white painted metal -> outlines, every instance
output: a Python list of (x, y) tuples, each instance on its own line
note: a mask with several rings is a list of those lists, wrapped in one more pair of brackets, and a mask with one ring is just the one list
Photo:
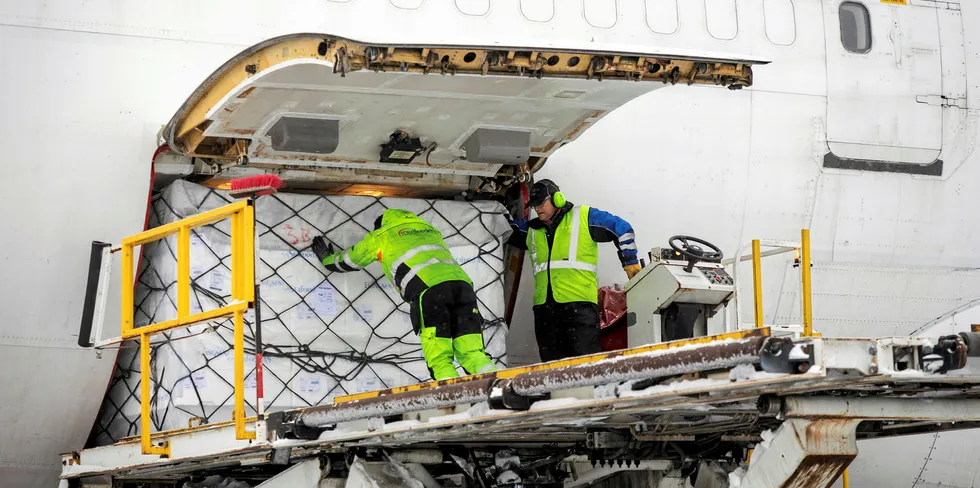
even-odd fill
[(844, 158), (915, 163), (929, 163), (938, 158), (943, 142), (943, 110), (941, 106), (918, 103), (916, 96), (942, 94), (942, 77), (939, 28), (936, 8), (893, 5), (883, 2), (862, 2), (870, 21), (871, 44), (867, 53), (849, 52), (842, 43), (842, 18), (855, 3), (844, 0), (825, 1), (828, 91), (827, 96), (827, 125), (829, 146), (835, 155)]
[(318, 458), (313, 458), (296, 464), (290, 467), (281, 473), (267, 480), (256, 486), (256, 488), (318, 488), (321, 476), (320, 462)]
[(784, 401), (782, 414), (783, 418), (798, 419), (842, 419), (846, 418), (853, 419), (915, 420), (928, 421), (980, 421), (980, 400), (964, 399), (955, 400), (933, 399), (927, 402), (898, 398), (854, 398), (850, 399), (821, 397), (806, 398), (796, 397), (786, 397)]
[[(170, 460), (197, 461), (197, 467), (205, 466), (209, 463), (220, 464), (230, 459), (246, 463), (250, 462), (264, 461), (268, 453), (269, 442), (263, 436), (255, 440), (236, 440), (234, 424), (229, 423), (177, 432), (166, 437), (171, 449)], [(146, 473), (151, 472), (155, 465), (168, 464), (168, 459), (155, 455), (142, 455), (139, 438), (134, 438), (112, 445), (79, 451), (77, 467), (65, 465), (62, 474), (76, 474), (96, 475), (105, 472), (107, 468), (123, 465)], [(254, 422), (247, 422), (246, 429), (250, 431), (254, 430)], [(73, 456), (67, 455), (63, 458), (67, 462)], [(266, 450), (255, 450), (256, 446)]]
[[(770, 1), (737, 1), (739, 34), (731, 41), (717, 41), (707, 31), (703, 2), (664, 0), (618, 3), (618, 22), (611, 30), (588, 26), (580, 3), (543, 0), (500, 0), (481, 18), (477, 7), (464, 7), (469, 15), (422, 0), (381, 3), (303, 0), (286, 7), (274, 3), (177, 1), (162, 10), (155, 2), (58, 1), (0, 3), (0, 72), (7, 74), (0, 85), (0, 143), (10, 184), (2, 200), (0, 248), (8, 278), (0, 288), (0, 405), (0, 479), (12, 487), (52, 486), (59, 469), (57, 453), (82, 448), (112, 368), (112, 357), (100, 360), (74, 346), (87, 261), (85, 241), (113, 241), (142, 228), (149, 167), (159, 130), (180, 103), (217, 66), (247, 46), (276, 35), (298, 32), (329, 32), (372, 40), (407, 42), (498, 42), (502, 31), (513, 46), (539, 40), (552, 44), (655, 45), (663, 49), (748, 53), (774, 62), (756, 71), (755, 87), (735, 94), (722, 89), (678, 88), (646, 95), (611, 114), (569, 148), (558, 151), (538, 177), (553, 177), (573, 202), (594, 205), (629, 219), (641, 244), (659, 242), (678, 232), (702, 236), (728, 251), (757, 236), (798, 237), (799, 227), (812, 227), (815, 261), (920, 266), (980, 267), (980, 241), (972, 230), (980, 225), (974, 202), (980, 185), (980, 154), (975, 154), (980, 87), (980, 2), (909, 2), (937, 7), (943, 93), (969, 108), (943, 109), (942, 178), (821, 169), (820, 161), (827, 150), (828, 108), (828, 43), (840, 38), (835, 18), (826, 18), (823, 0), (794, 0), (795, 42), (784, 47), (769, 32)], [(957, 434), (908, 438), (902, 443), (871, 441), (851, 468), (854, 486), (973, 486), (976, 436)], [(869, 320), (892, 312), (896, 303), (852, 285), (868, 277), (850, 276), (831, 284), (849, 298), (833, 304), (815, 302), (814, 313), (825, 317), (821, 332), (869, 335), (907, 334), (958, 305), (947, 301), (932, 317), (913, 306), (911, 319)], [(530, 281), (525, 279), (512, 332), (510, 358), (525, 362), (536, 360), (530, 313)], [(911, 272), (868, 282), (872, 289), (970, 289), (968, 273), (956, 272), (938, 288), (931, 277)], [(599, 277), (603, 284), (625, 281), (613, 252), (603, 245)], [(780, 261), (765, 266), (764, 283), (796, 285), (796, 271)], [(850, 104), (844, 114), (856, 127), (877, 127), (879, 114)], [(766, 317), (775, 318), (782, 303), (797, 303), (775, 286), (766, 288)], [(874, 90), (864, 94), (865, 103), (882, 106), (889, 97)], [(960, 330), (969, 325), (964, 311), (942, 325)], [(874, 76), (876, 69), (858, 64), (856, 76)], [(108, 305), (110, 325), (119, 303), (113, 296)]]
[(708, 263), (698, 263), (690, 273), (685, 270), (686, 262), (669, 260), (656, 262), (645, 268), (626, 283), (627, 307), (633, 321), (628, 330), (628, 343), (630, 347), (662, 342), (661, 311), (672, 303), (694, 303), (717, 307), (723, 306), (733, 296), (734, 286), (712, 282), (704, 275), (702, 270), (724, 270), (720, 265)]
[[(980, 298), (980, 271), (972, 268), (955, 267), (815, 262), (812, 269), (814, 325), (815, 330), (833, 336), (866, 337), (882, 334), (887, 335), (911, 334), (943, 314), (964, 307), (970, 307), (973, 301)], [(776, 273), (764, 274), (763, 281), (771, 289), (782, 288), (782, 294), (771, 298), (776, 309), (773, 318), (775, 323), (800, 322), (799, 269), (785, 265), (785, 276), (780, 276)], [(751, 296), (751, 287), (744, 287), (739, 290), (747, 294), (739, 297)], [(863, 310), (866, 305), (874, 308), (873, 315)], [(747, 315), (743, 309), (743, 319)]]
[[(801, 339), (798, 343), (814, 345), (814, 362), (808, 373), (796, 375), (771, 374), (737, 381), (710, 381), (637, 392), (619, 391), (611, 396), (597, 396), (571, 401), (566, 399), (538, 404), (529, 411), (501, 411), (475, 407), (467, 412), (433, 417), (424, 422), (373, 423), (370, 429), (360, 420), (338, 424), (335, 431), (323, 434), (316, 440), (278, 440), (268, 443), (262, 434), (259, 441), (234, 441), (234, 425), (228, 424), (161, 434), (154, 442), (168, 441), (172, 448), (172, 457), (141, 456), (138, 439), (105, 447), (83, 450), (75, 457), (68, 454), (63, 472), (65, 477), (105, 474), (134, 479), (199, 470), (230, 463), (254, 464), (267, 462), (270, 449), (291, 449), (295, 458), (313, 455), (318, 448), (348, 445), (402, 447), (461, 438), (493, 437), (494, 429), (549, 425), (602, 426), (611, 412), (626, 415), (668, 410), (683, 411), (741, 401), (749, 409), (755, 409), (756, 396), (777, 394), (816, 393), (831, 388), (855, 387), (865, 391), (874, 385), (915, 383), (927, 378), (914, 363), (910, 371), (895, 374), (890, 367), (893, 348), (929, 344), (925, 338), (882, 338), (878, 339)], [(980, 374), (928, 375), (927, 381), (937, 383), (950, 382), (967, 385), (980, 384)], [(434, 461), (435, 456), (423, 453), (391, 456), (394, 463), (402, 460), (414, 463)], [(938, 419), (963, 419), (964, 406), (957, 410), (940, 408), (933, 414)], [(793, 404), (786, 412), (811, 405), (822, 406), (826, 400), (817, 400), (811, 404)], [(863, 411), (859, 415), (881, 415), (882, 408)], [(923, 403), (914, 408), (928, 413), (927, 403)], [(843, 376), (837, 374), (845, 371), (860, 372)], [(909, 409), (909, 416), (922, 415)], [(874, 407), (879, 403), (869, 401), (869, 406)]]
[(729, 488), (729, 477), (727, 472), (716, 463), (712, 462), (701, 462), (699, 465), (697, 479), (693, 488)]
[(111, 275), (112, 262), (111, 255), (111, 248), (109, 246), (102, 248), (101, 259), (101, 263), (97, 287), (96, 302), (92, 319), (93, 333), (92, 331), (93, 342), (98, 342), (102, 340), (102, 335), (105, 319), (105, 309), (110, 293), (109, 287)]
[[(323, 167), (401, 171), (419, 174), (493, 176), (502, 165), (465, 161), (462, 145), (476, 129), (485, 128), (526, 131), (531, 134), (531, 156), (546, 157), (563, 144), (570, 142), (583, 132), (582, 123), (595, 124), (605, 114), (636, 97), (666, 86), (660, 83), (610, 82), (558, 78), (543, 80), (525, 77), (502, 77), (424, 75), (398, 72), (355, 71), (343, 77), (333, 74), (333, 63), (312, 59), (298, 59), (272, 67), (244, 80), (208, 111), (207, 118), (213, 121), (203, 134), (215, 137), (252, 137), (249, 152), (251, 162), (276, 164), (293, 163)], [(338, 120), (342, 136), (337, 149), (319, 160), (316, 155), (274, 151), (268, 131), (282, 116)], [(380, 146), (394, 129), (399, 127), (421, 138), (424, 146), (435, 143), (437, 147), (426, 157), (417, 157), (411, 164), (399, 165), (378, 162)]]
[(686, 263), (678, 261), (663, 261), (644, 269), (626, 284), (627, 294), (633, 293), (639, 300), (635, 302), (654, 313), (674, 302), (716, 305), (724, 303), (733, 293), (733, 286), (709, 281), (702, 270), (724, 270), (720, 266), (707, 263), (697, 263), (691, 272), (685, 270)]
[(416, 486), (420, 484), (425, 488), (439, 488), (439, 484), (430, 476), (425, 477), (425, 471), (410, 470), (396, 461), (382, 462), (369, 462), (359, 458), (354, 459), (344, 488), (393, 488), (407, 486)]
[(815, 421), (792, 419), (782, 423), (769, 444), (757, 446), (745, 474), (737, 486), (757, 488), (773, 488), (787, 486), (828, 487), (858, 453), (855, 432), (860, 420), (819, 420)]

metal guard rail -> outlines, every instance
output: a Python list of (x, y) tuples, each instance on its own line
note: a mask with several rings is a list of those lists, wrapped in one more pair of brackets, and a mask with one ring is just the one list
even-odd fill
[[(254, 243), (254, 208), (252, 200), (242, 200), (213, 210), (179, 220), (123, 239), (121, 245), (122, 258), (121, 273), (122, 284), (121, 317), (121, 337), (105, 341), (109, 343), (138, 339), (140, 346), (140, 361), (141, 445), (143, 454), (170, 456), (170, 446), (166, 441), (155, 447), (151, 442), (150, 383), (150, 336), (191, 326), (199, 323), (232, 316), (234, 323), (234, 419), (238, 440), (256, 439), (256, 433), (245, 429), (246, 422), (244, 394), (244, 313), (254, 307), (255, 294)], [(177, 318), (172, 320), (135, 327), (134, 320), (134, 267), (133, 260), (135, 247), (166, 238), (177, 234)], [(190, 238), (192, 229), (216, 223), (227, 218), (231, 219), (231, 304), (215, 309), (190, 315)]]

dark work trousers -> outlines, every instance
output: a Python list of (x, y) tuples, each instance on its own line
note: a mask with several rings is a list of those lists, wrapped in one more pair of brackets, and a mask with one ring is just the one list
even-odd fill
[(542, 363), (571, 357), (598, 353), (602, 352), (600, 340), (599, 310), (598, 305), (588, 302), (558, 303), (549, 298), (545, 303), (533, 307), (536, 336)]
[(410, 315), (414, 330), (419, 335), (424, 357), (430, 372), (436, 381), (458, 376), (453, 361), (454, 357), (468, 374), (478, 374), (496, 370), (494, 363), (484, 350), (482, 327), (483, 321), (478, 309), (478, 300), (472, 285), (463, 281), (451, 281), (438, 284), (427, 289), (415, 300), (410, 301)]

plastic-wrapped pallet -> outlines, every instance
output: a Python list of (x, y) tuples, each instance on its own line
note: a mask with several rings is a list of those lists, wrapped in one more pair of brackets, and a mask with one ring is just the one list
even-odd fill
[[(503, 265), (504, 243), (510, 231), (503, 206), (495, 202), (466, 202), (350, 196), (325, 196), (282, 193), (259, 198), (256, 208), (257, 276), (261, 281), (264, 389), (268, 411), (322, 404), (336, 396), (416, 383), (429, 379), (417, 336), (412, 331), (407, 304), (402, 300), (376, 263), (357, 273), (331, 273), (318, 263), (309, 247), (314, 236), (323, 235), (336, 246), (347, 248), (362, 238), (386, 207), (411, 210), (440, 230), (451, 252), (473, 280), (485, 322), (484, 335), (487, 351), (499, 366), (506, 366), (506, 326), (504, 322)], [(195, 418), (208, 423), (230, 420), (233, 402), (232, 321), (228, 319), (154, 337), (151, 360), (153, 385), (152, 411), (154, 430), (182, 428)], [(191, 232), (192, 313), (222, 307), (230, 298), (230, 222), (226, 220)], [(176, 240), (172, 237), (145, 246), (135, 296), (137, 326), (169, 320), (176, 317)], [(121, 351), (117, 369), (93, 434), (100, 445), (139, 433), (139, 361), (136, 347)], [(154, 203), (151, 223), (155, 227), (232, 202), (225, 192), (179, 180), (168, 187)], [(246, 411), (254, 416), (255, 382), (251, 311), (246, 317)]]

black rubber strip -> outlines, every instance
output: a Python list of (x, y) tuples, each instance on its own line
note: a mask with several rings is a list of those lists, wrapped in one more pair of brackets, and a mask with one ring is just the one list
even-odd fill
[(93, 240), (91, 249), (89, 270), (87, 280), (85, 298), (84, 298), (82, 315), (78, 337), (78, 346), (85, 348), (92, 347), (91, 333), (92, 329), (102, 265), (103, 250), (111, 245), (108, 243)]

